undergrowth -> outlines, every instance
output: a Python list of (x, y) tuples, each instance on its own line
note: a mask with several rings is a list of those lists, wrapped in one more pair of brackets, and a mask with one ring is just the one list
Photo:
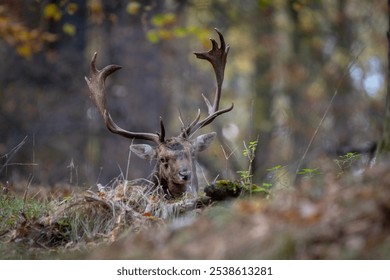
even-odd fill
[[(62, 199), (55, 199), (45, 203), (35, 199), (24, 200), (11, 195), (1, 196), (0, 200), (1, 214), (0, 228), (1, 232), (1, 240), (13, 246), (27, 246), (29, 250), (50, 249), (49, 251), (66, 248), (71, 249), (94, 246), (102, 243), (110, 243), (115, 241), (124, 231), (136, 233), (155, 226), (162, 226), (168, 221), (181, 214), (195, 209), (197, 201), (191, 198), (185, 198), (178, 200), (167, 200), (163, 197), (161, 187), (155, 187), (148, 182), (143, 184), (117, 179), (107, 186), (100, 186), (95, 190), (90, 189), (80, 193), (75, 193)], [(30, 254), (26, 255), (22, 254), (16, 258), (29, 258)]]
[[(37, 199), (26, 196), (20, 197), (4, 192), (0, 194), (0, 257), (14, 259), (55, 258), (58, 252), (87, 251), (102, 245), (119, 244), (123, 238), (129, 238), (151, 232), (159, 236), (161, 232), (167, 231), (170, 226), (178, 230), (178, 226), (172, 226), (175, 219), (188, 213), (201, 219), (205, 219), (196, 208), (209, 209), (209, 197), (213, 203), (222, 200), (230, 200), (219, 209), (225, 212), (224, 217), (229, 216), (235, 224), (234, 216), (251, 217), (256, 221), (261, 216), (269, 229), (274, 228), (272, 215), (277, 213), (280, 223), (304, 223), (308, 225), (319, 222), (326, 223), (329, 217), (320, 213), (327, 207), (318, 199), (317, 190), (323, 195), (328, 195), (330, 200), (334, 200), (333, 196), (326, 193), (326, 188), (333, 189), (335, 186), (325, 187), (325, 175), (339, 181), (351, 176), (350, 170), (361, 157), (356, 154), (348, 154), (331, 161), (333, 171), (323, 170), (321, 166), (301, 168), (298, 174), (305, 179), (301, 184), (306, 186), (303, 193), (286, 192), (286, 198), (281, 201), (280, 196), (274, 199), (275, 193), (292, 188), (292, 181), (283, 182), (290, 175), (286, 166), (277, 165), (268, 169), (270, 182), (257, 183), (253, 181), (253, 166), (258, 140), (245, 144), (242, 154), (247, 160), (247, 168), (237, 172), (240, 178), (215, 181), (204, 189), (206, 196), (202, 195), (198, 198), (185, 197), (177, 200), (166, 200), (161, 189), (144, 180), (132, 181), (123, 180), (123, 176), (115, 179), (106, 186), (97, 185), (95, 188), (71, 194), (65, 197), (48, 200)], [(335, 193), (340, 196), (344, 196), (346, 201), (361, 194)], [(371, 219), (364, 222), (367, 228), (378, 221)], [(185, 222), (186, 227), (190, 226), (199, 219), (190, 219), (191, 223)], [(296, 204), (289, 200), (289, 195), (295, 195)], [(212, 219), (222, 219), (221, 215), (212, 215)], [(256, 235), (255, 231), (259, 226), (254, 225), (251, 230)], [(291, 236), (295, 234), (286, 226)], [(310, 240), (311, 236), (303, 233)], [(278, 189), (276, 185), (285, 186)], [(249, 220), (248, 227), (253, 223)], [(297, 252), (292, 251), (291, 257)], [(332, 215), (337, 216), (336, 210)], [(252, 215), (257, 212), (260, 216)]]
[(13, 229), (19, 224), (26, 220), (31, 220), (36, 219), (45, 215), (49, 209), (47, 203), (36, 199), (24, 199), (20, 197), (16, 197), (11, 195), (0, 195), (0, 235), (6, 231)]

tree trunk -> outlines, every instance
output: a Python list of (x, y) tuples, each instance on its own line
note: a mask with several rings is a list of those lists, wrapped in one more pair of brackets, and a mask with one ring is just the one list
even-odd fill
[(390, 72), (390, 0), (388, 0), (388, 30), (387, 34), (388, 44), (388, 62), (387, 83), (387, 94), (385, 108), (385, 114), (383, 124), (383, 131), (382, 138), (379, 143), (377, 153), (377, 155), (384, 155), (389, 153), (390, 149), (390, 78), (389, 80)]

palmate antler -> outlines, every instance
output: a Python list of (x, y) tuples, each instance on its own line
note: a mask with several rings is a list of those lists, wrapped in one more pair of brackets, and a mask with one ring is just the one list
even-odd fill
[(103, 117), (105, 121), (107, 127), (111, 132), (122, 136), (127, 138), (134, 139), (138, 139), (151, 141), (157, 144), (164, 142), (165, 134), (165, 130), (164, 125), (162, 119), (160, 119), (160, 123), (161, 133), (147, 133), (133, 132), (125, 130), (119, 127), (112, 119), (109, 113), (106, 108), (105, 87), (105, 79), (110, 75), (123, 67), (116, 65), (111, 65), (107, 66), (100, 70), (96, 69), (96, 61), (97, 53), (95, 52), (92, 58), (91, 65), (90, 78), (84, 77), (90, 90), (90, 97), (100, 113)]
[(216, 117), (220, 115), (228, 112), (232, 110), (234, 106), (234, 104), (227, 108), (219, 110), (219, 104), (221, 97), (221, 93), (222, 85), (224, 77), (224, 72), (228, 54), (230, 46), (226, 44), (224, 38), (220, 31), (216, 27), (215, 30), (219, 36), (221, 46), (219, 48), (217, 43), (214, 39), (210, 39), (212, 45), (212, 49), (207, 52), (195, 52), (196, 57), (200, 59), (204, 59), (210, 62), (214, 70), (217, 82), (217, 86), (213, 104), (211, 105), (210, 101), (202, 94), (205, 102), (208, 108), (208, 116), (200, 122), (200, 111), (199, 109), (196, 117), (187, 127), (183, 128), (182, 133), (179, 135), (186, 138), (189, 137), (199, 129), (211, 123)]
[[(133, 132), (125, 130), (118, 126), (112, 119), (106, 107), (105, 88), (105, 81), (107, 77), (123, 67), (116, 65), (109, 65), (100, 70), (96, 68), (96, 63), (97, 53), (95, 52), (92, 58), (90, 68), (90, 78), (84, 77), (87, 83), (90, 91), (90, 97), (105, 121), (107, 128), (113, 133), (132, 139), (138, 139), (151, 141), (157, 144), (162, 144), (165, 140), (165, 128), (162, 120), (160, 117), (160, 133)], [(219, 110), (219, 104), (221, 97), (221, 90), (224, 77), (224, 73), (229, 47), (225, 42), (223, 36), (219, 30), (215, 29), (219, 36), (221, 46), (219, 48), (217, 43), (214, 39), (210, 39), (212, 44), (212, 49), (207, 52), (195, 52), (196, 58), (208, 60), (211, 64), (215, 73), (217, 84), (213, 105), (204, 95), (202, 95), (208, 108), (208, 116), (200, 121), (200, 109), (195, 119), (187, 126), (183, 128), (179, 136), (186, 139), (191, 137), (197, 130), (211, 123), (216, 117), (233, 109), (234, 104), (227, 108)]]

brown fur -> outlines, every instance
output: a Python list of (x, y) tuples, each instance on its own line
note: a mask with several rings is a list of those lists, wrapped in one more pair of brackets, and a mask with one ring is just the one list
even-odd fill
[(190, 141), (184, 139), (172, 138), (156, 147), (156, 158), (157, 162), (156, 167), (156, 172), (155, 176), (168, 194), (174, 197), (180, 197), (186, 192), (188, 187), (198, 188), (192, 184), (193, 180), (193, 176), (196, 176), (195, 171), (195, 150)]
[(215, 137), (215, 132), (201, 135), (191, 140), (181, 137), (173, 137), (168, 139), (156, 146), (152, 146), (145, 144), (135, 144), (130, 147), (132, 151), (142, 158), (156, 161), (156, 166), (154, 174), (155, 181), (162, 186), (169, 197), (181, 197), (184, 193), (189, 192), (195, 194), (198, 189), (196, 173), (196, 158), (198, 153), (206, 149), (211, 143)]

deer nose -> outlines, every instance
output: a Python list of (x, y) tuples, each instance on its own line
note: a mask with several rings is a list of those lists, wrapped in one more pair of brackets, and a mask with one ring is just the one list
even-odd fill
[(181, 180), (186, 181), (190, 180), (191, 178), (191, 171), (186, 170), (188, 169), (184, 169), (180, 171), (179, 172), (179, 176)]

